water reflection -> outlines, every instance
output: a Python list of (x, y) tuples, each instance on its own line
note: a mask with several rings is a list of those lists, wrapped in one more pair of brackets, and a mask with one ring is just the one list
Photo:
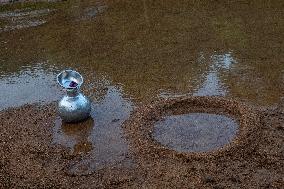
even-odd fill
[(5, 23), (7, 23), (0, 27), (0, 32), (4, 32), (26, 28), (39, 26), (46, 23), (47, 21), (42, 17), (46, 16), (52, 12), (54, 12), (54, 10), (48, 9), (35, 10), (23, 9), (24, 10), (19, 10), (11, 11), (0, 13), (0, 21), (5, 21)]
[(77, 123), (71, 124), (73, 123), (62, 123), (62, 121), (59, 117), (55, 120), (55, 124), (54, 131), (56, 134), (53, 139), (55, 143), (59, 143), (62, 145), (71, 149), (71, 153), (76, 155), (77, 154), (86, 153), (92, 150), (93, 146), (91, 142), (89, 140), (89, 136), (91, 135), (91, 131), (92, 131), (95, 124), (93, 118), (91, 118), (83, 122)]
[(82, 160), (73, 164), (69, 169), (69, 173), (72, 174), (82, 175), (91, 173), (106, 166), (115, 165), (124, 161), (129, 162), (128, 153), (128, 148), (126, 140), (123, 135), (121, 125), (129, 116), (133, 108), (133, 106), (130, 100), (123, 97), (120, 89), (110, 86), (102, 98), (94, 101), (91, 114), (92, 118), (79, 124), (62, 124), (62, 122), (59, 118), (55, 122), (53, 142), (55, 144), (59, 144), (71, 149), (71, 153), (75, 155), (79, 153), (84, 153), (86, 154)]
[(221, 82), (221, 81), (218, 76), (218, 72), (214, 71), (210, 71), (205, 77), (205, 81), (201, 84), (203, 85), (194, 93), (194, 95), (199, 96), (224, 96), (226, 95), (226, 91), (223, 86)]
[[(230, 92), (227, 85), (222, 77), (225, 74), (229, 73), (233, 67), (238, 62), (234, 58), (232, 52), (228, 52), (223, 54), (218, 54), (215, 51), (213, 55), (210, 55), (200, 52), (198, 57), (196, 61), (201, 65), (208, 68), (201, 75), (201, 77), (196, 77), (196, 84), (193, 89), (188, 92), (183, 94), (181, 93), (162, 92), (158, 95), (163, 98), (172, 98), (189, 95), (200, 96), (226, 96)], [(187, 82), (192, 82), (191, 80)]]
[[(228, 96), (267, 106), (277, 103), (283, 94), (284, 55), (283, 50), (283, 1), (275, 1), (268, 3), (264, 0), (247, 2), (233, 1), (223, 3), (219, 1), (164, 1), (132, 0), (108, 1), (65, 1), (54, 12), (49, 8), (35, 10), (25, 9), (0, 13), (0, 89), (0, 109), (20, 106), (37, 102), (49, 103), (60, 99), (63, 93), (55, 81), (56, 76), (62, 69), (71, 68), (79, 71), (84, 76), (85, 82), (82, 91), (93, 100), (92, 119), (77, 127), (63, 126), (60, 119), (55, 120), (53, 142), (71, 149), (72, 154), (85, 154), (82, 160), (73, 164), (69, 170), (71, 174), (88, 174), (103, 167), (127, 161), (127, 145), (120, 126), (128, 117), (134, 106), (132, 103), (145, 103), (161, 96), (165, 98), (188, 95), (215, 95)], [(42, 60), (48, 60), (41, 64), (34, 64)], [(29, 26), (28, 30), (20, 29)], [(178, 137), (169, 135), (168, 138)], [(124, 97), (131, 96), (131, 100)], [(29, 27), (39, 25), (42, 27)]]
[(0, 96), (3, 98), (0, 98), (0, 110), (11, 107), (16, 107), (21, 106), (25, 104), (40, 103), (49, 103), (59, 99), (60, 96), (62, 96), (62, 93), (57, 86), (56, 83), (55, 75), (58, 69), (47, 64), (47, 62), (42, 62), (44, 63), (39, 63), (28, 66), (22, 67), (18, 73), (12, 73), (0, 72), (0, 85), (2, 89), (0, 92)]
[[(93, 77), (93, 73), (107, 75), (114, 84), (123, 85), (125, 94), (144, 102), (153, 99), (160, 95), (169, 94), (222, 95), (243, 99), (253, 103), (268, 105), (277, 103), (282, 94), (283, 53), (281, 53), (283, 36), (282, 27), (282, 12), (280, 2), (274, 2), (269, 6), (263, 1), (245, 4), (240, 2), (221, 3), (209, 1), (196, 2), (146, 1), (123, 1), (76, 1), (68, 3), (68, 7), (59, 7), (52, 17), (52, 21), (38, 27), (33, 28), (28, 31), (20, 30), (16, 33), (4, 32), (0, 37), (0, 42), (6, 42), (0, 45), (1, 62), (11, 69), (18, 68), (25, 62), (32, 62), (39, 59), (47, 59), (58, 67), (80, 69), (82, 74), (86, 77)], [(252, 84), (252, 80), (257, 82)]]
[(193, 95), (200, 96), (214, 96), (212, 95), (219, 96), (225, 96), (229, 92), (224, 82), (220, 77), (221, 74), (222, 76), (225, 72), (229, 72), (234, 63), (235, 65), (237, 62), (233, 57), (231, 52), (227, 52), (229, 53), (219, 54), (215, 54), (210, 57), (210, 60), (206, 60), (206, 57), (204, 57), (203, 53), (200, 53), (199, 62), (203, 64), (203, 63), (207, 61), (212, 62), (212, 64), (210, 65), (208, 73), (204, 74), (203, 73), (204, 80), (200, 87), (193, 94)]
[(202, 152), (215, 150), (229, 143), (235, 136), (238, 130), (238, 125), (235, 120), (224, 115), (220, 115), (204, 113), (189, 113), (191, 114), (176, 115), (164, 117), (163, 119), (155, 124), (153, 135), (155, 139), (163, 145), (178, 151), (183, 152)]

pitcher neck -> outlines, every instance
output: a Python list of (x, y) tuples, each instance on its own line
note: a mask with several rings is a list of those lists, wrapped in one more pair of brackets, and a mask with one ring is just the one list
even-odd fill
[(78, 96), (80, 92), (80, 89), (78, 88), (74, 88), (72, 89), (66, 89), (67, 95), (67, 96), (72, 97)]

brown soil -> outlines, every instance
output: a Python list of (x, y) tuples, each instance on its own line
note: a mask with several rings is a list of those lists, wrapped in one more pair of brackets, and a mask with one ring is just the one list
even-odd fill
[(63, 0), (1, 0), (0, 3), (1, 4), (7, 4), (18, 3), (33, 2), (52, 2), (65, 1)]
[[(214, 97), (191, 97), (157, 102), (138, 108), (123, 126), (126, 135), (129, 142), (130, 157), (135, 165), (129, 166), (116, 164), (110, 167), (106, 167), (90, 174), (81, 176), (69, 174), (68, 169), (73, 163), (80, 160), (82, 156), (71, 155), (68, 149), (52, 145), (52, 130), (56, 116), (55, 103), (45, 106), (29, 105), (0, 112), (1, 130), (0, 143), (1, 147), (0, 156), (0, 188), (20, 188), (24, 187), (45, 188), (142, 188), (252, 188), (281, 188), (284, 184), (284, 151), (283, 147), (284, 115), (279, 110), (269, 110), (261, 111), (235, 101)], [(158, 120), (162, 115), (177, 114), (185, 111), (190, 112), (196, 111), (229, 114), (239, 120), (240, 128), (238, 135), (232, 143), (217, 151), (205, 153), (179, 153), (161, 146), (150, 137), (154, 122)]]

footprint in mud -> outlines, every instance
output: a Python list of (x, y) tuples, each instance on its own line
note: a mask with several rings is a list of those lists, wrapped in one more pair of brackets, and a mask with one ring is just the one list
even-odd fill
[(0, 13), (0, 22), (1, 20), (3, 24), (4, 23), (0, 28), (0, 32), (4, 32), (21, 29), (26, 28), (39, 26), (45, 24), (47, 21), (43, 18), (45, 17), (56, 10), (52, 9), (44, 9), (38, 10), (22, 9), (18, 9), (20, 10), (9, 11)]

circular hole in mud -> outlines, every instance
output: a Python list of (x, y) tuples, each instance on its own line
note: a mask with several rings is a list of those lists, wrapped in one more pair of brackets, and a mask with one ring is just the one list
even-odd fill
[(155, 123), (152, 135), (153, 138), (161, 144), (167, 147), (180, 152), (205, 152), (214, 150), (219, 148), (229, 143), (236, 136), (238, 129), (238, 122), (234, 119), (228, 116), (208, 113), (188, 113), (190, 114), (172, 115), (163, 117), (161, 120)]
[(260, 115), (256, 109), (237, 101), (219, 97), (207, 97), (196, 96), (194, 97), (182, 97), (173, 99), (161, 100), (139, 107), (123, 125), (124, 130), (131, 147), (131, 151), (137, 158), (150, 160), (168, 157), (169, 158), (203, 158), (214, 157), (233, 154), (243, 152), (247, 150), (246, 146), (255, 144), (256, 138), (256, 131), (260, 124)]

